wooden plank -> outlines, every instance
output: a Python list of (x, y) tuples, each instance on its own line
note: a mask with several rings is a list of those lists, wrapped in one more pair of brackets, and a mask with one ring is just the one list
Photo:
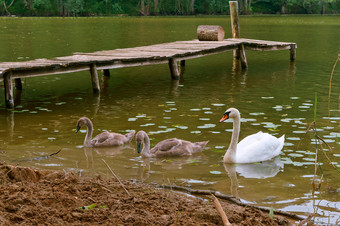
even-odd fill
[[(75, 55), (63, 57), (59, 57), (52, 59), (39, 59), (31, 61), (21, 62), (6, 62), (0, 63), (0, 72), (1, 76), (9, 70), (13, 72), (13, 78), (38, 76), (50, 74), (68, 73), (72, 72), (89, 70), (91, 64), (96, 63), (98, 68), (105, 69), (134, 66), (140, 66), (154, 64), (167, 63), (169, 58), (175, 58), (179, 60), (184, 60), (222, 52), (238, 48), (239, 43), (244, 43), (245, 49), (260, 50), (270, 50), (291, 49), (290, 45), (295, 43), (278, 42), (270, 41), (247, 39), (227, 39), (221, 42), (192, 40), (188, 41), (179, 41), (171, 43), (158, 44), (149, 46), (105, 51), (100, 51), (92, 53), (81, 53), (89, 55)], [(162, 53), (166, 51), (169, 53)]]

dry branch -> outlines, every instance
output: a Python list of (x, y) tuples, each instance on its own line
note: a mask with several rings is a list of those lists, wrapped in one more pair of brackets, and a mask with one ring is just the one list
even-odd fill
[(110, 171), (118, 181), (129, 196), (131, 196), (127, 189), (125, 187), (123, 183), (122, 185), (122, 182), (120, 180), (113, 171), (110, 167), (103, 158), (102, 161), (103, 161)]
[(211, 194), (214, 199), (214, 203), (218, 212), (220, 215), (222, 219), (224, 226), (229, 226), (231, 225), (226, 214), (223, 209), (218, 199), (212, 194)]
[[(270, 210), (269, 208), (261, 207), (256, 206), (243, 203), (237, 199), (235, 197), (226, 195), (216, 191), (210, 190), (197, 190), (185, 187), (175, 185), (167, 186), (169, 185), (165, 185), (159, 186), (161, 185), (155, 185), (158, 187), (163, 187), (168, 189), (172, 188), (174, 190), (186, 192), (196, 195), (208, 195), (210, 196), (212, 194), (217, 197), (221, 199), (226, 200), (237, 205), (247, 207), (251, 207), (260, 210), (264, 212), (268, 212), (268, 214)], [(298, 215), (279, 210), (274, 210), (274, 214), (288, 217), (295, 220), (304, 220), (305, 218), (298, 216)]]

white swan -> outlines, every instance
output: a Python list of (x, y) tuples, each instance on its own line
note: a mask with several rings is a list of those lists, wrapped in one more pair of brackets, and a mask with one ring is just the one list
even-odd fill
[[(192, 143), (192, 142), (180, 139), (174, 138), (164, 140), (160, 142), (154, 147), (150, 150), (150, 140), (146, 132), (140, 130), (136, 135), (137, 151), (138, 153), (142, 152), (143, 157), (159, 157), (182, 156), (187, 156), (197, 152), (201, 152), (209, 141), (205, 141)], [(143, 143), (143, 148), (141, 151), (141, 146)]]
[(105, 147), (122, 145), (127, 143), (131, 141), (134, 136), (135, 132), (135, 130), (132, 131), (124, 135), (117, 133), (111, 133), (107, 131), (97, 135), (97, 136), (92, 139), (93, 129), (93, 125), (90, 119), (86, 117), (83, 117), (78, 120), (76, 129), (76, 133), (79, 131), (82, 126), (87, 126), (87, 132), (84, 141), (84, 147)]
[(229, 118), (233, 119), (233, 131), (231, 141), (228, 149), (222, 160), (226, 163), (247, 163), (260, 162), (270, 160), (275, 157), (279, 155), (284, 144), (284, 135), (279, 138), (277, 138), (267, 133), (259, 132), (255, 134), (247, 136), (243, 140), (238, 143), (240, 128), (240, 115), (239, 111), (235, 108), (230, 108), (226, 110), (220, 122), (222, 122)]

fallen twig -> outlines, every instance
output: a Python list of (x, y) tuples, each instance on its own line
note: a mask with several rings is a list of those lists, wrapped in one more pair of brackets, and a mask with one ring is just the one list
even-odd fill
[(305, 224), (306, 223), (311, 220), (311, 219), (314, 215), (315, 214), (310, 214), (307, 218), (299, 222), (301, 223), (297, 224), (297, 226), (301, 226)]
[(17, 162), (32, 161), (39, 161), (45, 159), (46, 159), (54, 155), (56, 155), (63, 149), (61, 148), (60, 150), (51, 154), (45, 156), (41, 156), (33, 158), (25, 159), (20, 159), (14, 160), (11, 162)]
[(102, 160), (108, 168), (110, 171), (118, 181), (129, 196), (131, 196), (127, 189), (125, 187), (120, 180), (112, 170), (109, 165), (108, 165), (104, 159), (102, 159)]
[(229, 226), (231, 225), (226, 214), (223, 209), (218, 199), (212, 194), (211, 194), (214, 199), (214, 203), (216, 208), (222, 219), (224, 226)]
[[(270, 212), (270, 208), (260, 207), (243, 203), (237, 199), (235, 197), (226, 195), (216, 191), (210, 190), (196, 190), (189, 188), (175, 185), (171, 185), (171, 187), (167, 185), (162, 185), (163, 187), (168, 189), (172, 188), (173, 190), (182, 191), (197, 195), (210, 195), (212, 194), (221, 199), (223, 199), (240, 206), (249, 207), (251, 207), (260, 210), (264, 212)], [(279, 210), (274, 210), (274, 214), (288, 217), (295, 220), (303, 220), (306, 219), (295, 214)], [(158, 187), (162, 187), (159, 184)]]

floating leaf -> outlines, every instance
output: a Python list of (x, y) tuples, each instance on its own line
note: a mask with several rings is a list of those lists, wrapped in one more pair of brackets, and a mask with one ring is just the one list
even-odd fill
[(218, 171), (210, 171), (211, 175), (212, 174), (218, 175), (223, 173), (219, 171)]
[(213, 165), (209, 165), (209, 167), (219, 167), (221, 165), (217, 164), (211, 164)]
[(221, 153), (225, 153), (225, 150), (221, 149), (212, 149), (213, 152)]
[(268, 128), (269, 131), (277, 132), (280, 131), (277, 127), (275, 128)]

